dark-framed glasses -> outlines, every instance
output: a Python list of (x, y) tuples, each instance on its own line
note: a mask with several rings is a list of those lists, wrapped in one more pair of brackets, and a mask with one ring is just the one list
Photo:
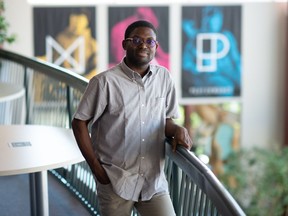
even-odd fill
[(143, 43), (145, 43), (147, 47), (152, 48), (157, 44), (157, 41), (152, 38), (143, 39), (143, 38), (138, 37), (134, 37), (132, 38), (127, 38), (124, 40), (129, 41), (130, 41), (134, 44), (132, 45), (138, 46), (142, 44)]

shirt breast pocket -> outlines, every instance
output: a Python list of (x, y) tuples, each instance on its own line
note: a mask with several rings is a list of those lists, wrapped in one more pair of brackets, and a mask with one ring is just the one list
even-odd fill
[(153, 115), (158, 115), (162, 113), (166, 113), (164, 112), (165, 110), (165, 97), (155, 97), (152, 102), (151, 105), (152, 116)]

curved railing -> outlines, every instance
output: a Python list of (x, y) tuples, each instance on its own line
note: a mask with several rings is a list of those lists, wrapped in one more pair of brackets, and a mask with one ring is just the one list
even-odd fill
[[(182, 147), (178, 147), (176, 152), (172, 152), (172, 147), (166, 142), (166, 154), (175, 167), (173, 175), (170, 176), (170, 181), (174, 182), (170, 188), (170, 190), (173, 195), (173, 201), (176, 208), (177, 215), (217, 215), (216, 211), (222, 215), (245, 215), (240, 207), (230, 194), (219, 181), (210, 169), (201, 161), (195, 156), (193, 152), (187, 150)], [(178, 179), (179, 182), (175, 182), (171, 179)], [(179, 188), (173, 187), (179, 184)]]
[[(71, 122), (72, 116), (88, 83), (88, 80), (77, 74), (66, 69), (32, 58), (28, 58), (21, 55), (0, 49), (0, 82), (9, 82), (23, 86), (26, 92), (26, 100), (25, 104), (26, 114), (25, 122), (17, 122), (15, 123), (36, 124), (43, 124), (71, 128)], [(166, 163), (165, 170), (169, 185), (171, 196), (176, 212), (177, 216), (202, 215), (224, 215), (245, 215), (245, 214), (234, 199), (227, 191), (207, 166), (202, 163), (193, 153), (180, 147), (177, 148), (176, 153), (172, 151), (168, 140), (166, 143)], [(82, 162), (71, 166), (53, 170), (50, 172), (62, 182), (87, 208), (94, 215), (98, 215), (97, 197), (96, 186), (91, 172), (86, 162)], [(136, 211), (132, 214), (137, 215)]]

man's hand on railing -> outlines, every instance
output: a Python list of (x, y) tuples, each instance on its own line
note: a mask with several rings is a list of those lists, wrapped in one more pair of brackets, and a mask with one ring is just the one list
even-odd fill
[(175, 153), (177, 145), (180, 145), (184, 147), (189, 150), (190, 150), (193, 144), (192, 140), (186, 128), (178, 125), (174, 123), (174, 122), (171, 118), (167, 118), (166, 121), (165, 134), (167, 138), (171, 138), (172, 148)]
[(179, 145), (180, 145), (189, 150), (190, 150), (193, 144), (193, 142), (190, 136), (189, 135), (188, 130), (185, 128), (177, 125), (176, 128), (175, 132), (174, 137), (172, 140), (172, 146), (173, 152), (175, 152), (178, 144)]

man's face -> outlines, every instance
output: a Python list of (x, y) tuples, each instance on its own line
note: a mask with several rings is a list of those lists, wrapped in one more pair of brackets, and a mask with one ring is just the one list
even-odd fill
[(153, 30), (147, 27), (138, 27), (132, 32), (131, 33), (127, 39), (123, 41), (123, 47), (125, 51), (126, 49), (126, 58), (129, 63), (136, 67), (139, 67), (147, 65), (154, 58), (158, 44), (156, 41), (156, 36)]

